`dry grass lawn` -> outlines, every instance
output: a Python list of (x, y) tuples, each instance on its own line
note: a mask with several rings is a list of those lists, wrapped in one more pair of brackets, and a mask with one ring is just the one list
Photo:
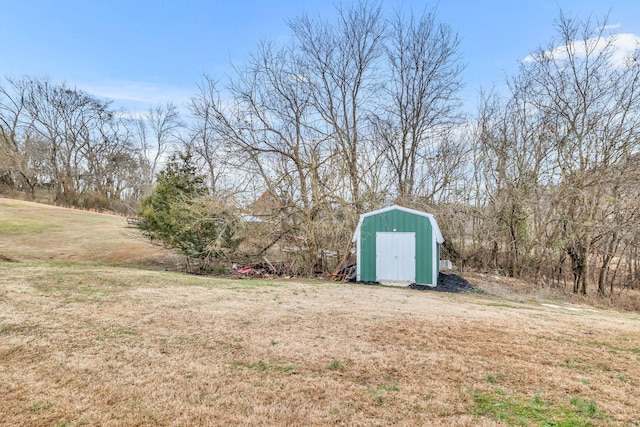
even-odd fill
[(141, 238), (135, 229), (126, 228), (127, 223), (125, 217), (76, 210), (15, 200), (0, 198), (0, 261), (40, 262), (58, 264), (88, 265), (105, 264), (119, 266), (161, 265), (166, 262), (171, 262), (171, 257), (160, 248), (151, 245)]
[(375, 286), (315, 282), (243, 281), (187, 276), (154, 268), (167, 260), (166, 253), (139, 240), (120, 218), (0, 199), (0, 425), (15, 426), (117, 425), (122, 426), (314, 425), (483, 426), (506, 425), (545, 426), (640, 426), (640, 316), (636, 313), (597, 309), (590, 306), (482, 295), (454, 295)]

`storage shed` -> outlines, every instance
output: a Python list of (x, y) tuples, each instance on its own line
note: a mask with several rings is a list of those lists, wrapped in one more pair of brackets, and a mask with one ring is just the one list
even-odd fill
[(404, 207), (394, 205), (389, 207), (366, 213), (361, 215), (352, 240), (357, 243), (357, 263), (356, 280), (368, 282), (406, 282), (436, 286), (439, 270), (440, 245), (444, 242), (441, 232), (433, 215)]

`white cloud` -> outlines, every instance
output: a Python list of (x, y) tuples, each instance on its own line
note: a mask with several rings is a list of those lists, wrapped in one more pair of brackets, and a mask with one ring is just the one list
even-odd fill
[(165, 104), (168, 102), (173, 102), (183, 114), (187, 114), (186, 104), (190, 98), (196, 94), (195, 89), (192, 91), (182, 88), (166, 85), (140, 82), (126, 81), (109, 81), (105, 82), (77, 82), (75, 86), (79, 89), (83, 90), (90, 94), (100, 98), (111, 100), (116, 107), (121, 107), (128, 111), (130, 115), (135, 117), (147, 112), (150, 107), (160, 104)]
[(604, 25), (604, 26), (597, 28), (600, 30), (610, 30), (619, 28), (622, 26), (621, 23), (617, 23), (615, 24)]
[(611, 47), (611, 56), (609, 61), (611, 66), (619, 68), (626, 66), (634, 58), (636, 53), (640, 47), (640, 37), (634, 34), (628, 33), (622, 33), (609, 36), (575, 41), (566, 46), (559, 46), (550, 51), (546, 51), (541, 54), (529, 55), (523, 59), (523, 62), (534, 62), (546, 58), (552, 58), (556, 60), (562, 60), (567, 59), (569, 50), (573, 52), (576, 57), (581, 58), (585, 58), (587, 51), (587, 47), (593, 54), (597, 54), (610, 45)]

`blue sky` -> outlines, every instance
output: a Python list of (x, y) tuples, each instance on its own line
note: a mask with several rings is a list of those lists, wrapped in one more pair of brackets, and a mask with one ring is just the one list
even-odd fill
[[(330, 19), (335, 15), (334, 2), (317, 0), (237, 0), (233, 1), (169, 0), (0, 0), (0, 75), (17, 78), (27, 75), (62, 81), (98, 96), (114, 100), (115, 104), (131, 110), (145, 111), (150, 105), (172, 101), (180, 105), (195, 93), (204, 73), (220, 77), (231, 71), (230, 62), (241, 64), (261, 39), (286, 40), (290, 34), (285, 21), (303, 13)], [(506, 74), (513, 74), (520, 62), (539, 45), (548, 45), (554, 33), (554, 23), (561, 7), (570, 16), (602, 18), (609, 13), (609, 24), (619, 25), (615, 32), (640, 35), (640, 0), (595, 1), (591, 0), (494, 0), (480, 1), (440, 0), (437, 8), (439, 18), (457, 31), (462, 40), (461, 53), (467, 66), (465, 73), (467, 107), (473, 103), (481, 86), (488, 88), (502, 83)], [(383, 1), (383, 8), (390, 10), (399, 6), (419, 12), (437, 3), (414, 0)]]

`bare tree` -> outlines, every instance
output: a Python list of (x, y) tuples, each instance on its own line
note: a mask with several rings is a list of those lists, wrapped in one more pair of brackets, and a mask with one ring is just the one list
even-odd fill
[(540, 51), (526, 71), (532, 73), (536, 83), (535, 106), (555, 119), (551, 124), (562, 205), (566, 215), (563, 224), (566, 228), (567, 249), (575, 266), (576, 283), (574, 289), (586, 294), (590, 276), (590, 263), (591, 246), (597, 237), (597, 228), (603, 220), (607, 178), (615, 168), (619, 168), (638, 149), (640, 142), (637, 132), (640, 119), (640, 64), (634, 61), (618, 64), (613, 62), (614, 45), (615, 37), (605, 35), (605, 23), (594, 30), (592, 22), (578, 23), (561, 14), (558, 30), (561, 38), (560, 49)]
[(85, 184), (86, 158), (85, 153), (96, 133), (96, 129), (102, 119), (111, 120), (114, 114), (109, 110), (109, 104), (81, 91), (69, 88), (64, 84), (58, 85), (46, 80), (27, 79), (23, 82), (27, 88), (25, 107), (32, 121), (33, 134), (47, 143), (47, 174), (53, 186), (56, 201), (65, 204), (74, 204), (78, 201), (77, 196)]
[(35, 134), (33, 127), (33, 120), (26, 107), (26, 99), (29, 94), (29, 84), (25, 81), (6, 79), (7, 86), (0, 86), (0, 153), (6, 163), (3, 165), (12, 182), (18, 179), (20, 188), (25, 188), (32, 199), (35, 198), (35, 192), (40, 179), (42, 179), (43, 157), (47, 146)]
[(184, 126), (180, 119), (179, 111), (173, 102), (168, 102), (164, 105), (159, 104), (150, 108), (141, 120), (138, 121), (138, 135), (140, 142), (140, 152), (142, 156), (142, 161), (145, 167), (145, 178), (150, 189), (161, 162), (168, 153), (179, 141), (179, 132)]
[[(418, 192), (424, 191), (427, 184), (431, 184), (426, 196), (431, 197), (438, 191), (449, 184), (450, 175), (442, 167), (455, 167), (460, 164), (461, 147), (453, 142), (452, 128), (461, 124), (460, 101), (457, 94), (462, 86), (461, 73), (463, 68), (460, 60), (458, 35), (447, 25), (437, 21), (434, 9), (417, 18), (411, 14), (407, 19), (400, 11), (389, 23), (385, 49), (389, 75), (384, 85), (384, 95), (379, 100), (379, 109), (382, 113), (376, 115), (374, 121), (376, 138), (383, 144), (383, 150), (393, 174), (398, 199), (410, 202)], [(436, 165), (441, 167), (438, 175), (428, 175), (428, 171), (434, 171)]]
[(368, 169), (362, 164), (362, 153), (372, 150), (372, 142), (366, 130), (368, 116), (376, 91), (380, 86), (377, 76), (377, 62), (381, 55), (384, 38), (383, 21), (379, 4), (363, 1), (350, 8), (337, 7), (338, 17), (337, 22), (333, 24), (303, 16), (289, 22), (301, 55), (301, 73), (308, 85), (311, 97), (310, 102), (323, 121), (322, 129), (326, 136), (336, 141), (349, 181), (351, 197), (357, 212), (362, 212), (365, 206), (361, 192), (361, 184), (364, 179), (363, 172)]
[[(613, 254), (617, 252), (619, 236), (635, 209), (620, 203), (630, 201), (627, 182), (637, 182), (637, 176), (629, 165), (640, 147), (637, 130), (640, 118), (640, 66), (632, 57), (623, 63), (614, 62), (615, 36), (605, 34), (605, 24), (595, 26), (590, 20), (580, 23), (561, 14), (558, 23), (559, 40), (529, 56), (522, 65), (518, 76), (510, 81), (510, 95), (507, 102), (488, 104), (484, 111), (481, 138), (485, 175), (491, 206), (500, 223), (497, 232), (503, 236), (508, 254), (507, 268), (511, 271), (517, 266), (534, 264), (537, 257), (541, 264), (554, 263), (560, 271), (567, 256), (571, 263), (574, 292), (586, 293), (591, 280), (596, 248), (603, 252), (598, 291), (604, 293), (607, 274)], [(618, 217), (614, 211), (626, 212)]]
[[(454, 131), (459, 103), (455, 95), (460, 86), (457, 37), (448, 27), (437, 24), (432, 12), (415, 21), (398, 14), (387, 33), (379, 3), (362, 2), (350, 8), (337, 7), (338, 19), (331, 23), (303, 16), (289, 22), (293, 35), (292, 44), (281, 47), (265, 41), (226, 87), (206, 76), (199, 95), (193, 98), (190, 107), (197, 120), (188, 143), (202, 158), (209, 172), (212, 188), (218, 188), (221, 171), (232, 170), (249, 178), (252, 184), (276, 196), (282, 206), (281, 235), (293, 233), (302, 237), (305, 271), (311, 273), (323, 263), (322, 253), (344, 251), (359, 213), (390, 201), (389, 182), (397, 176), (408, 185), (407, 192), (432, 200), (449, 194), (451, 183), (459, 178), (466, 152), (462, 139)], [(389, 138), (386, 145), (375, 143), (383, 126), (387, 135), (404, 135), (403, 143), (414, 145), (400, 154), (410, 161), (399, 174), (390, 173), (383, 158), (393, 156), (397, 140)], [(386, 84), (395, 79), (403, 80), (396, 84)]]
[(7, 79), (8, 85), (0, 89), (0, 148), (14, 177), (18, 177), (19, 188), (27, 190), (33, 199), (37, 188), (50, 189), (55, 202), (83, 207), (94, 207), (107, 208), (133, 186), (139, 173), (139, 165), (135, 160), (135, 151), (124, 119), (113, 111), (108, 103), (76, 89), (72, 89), (63, 84), (56, 84), (44, 79), (27, 78), (20, 80)]
[(230, 149), (243, 164), (241, 169), (261, 179), (268, 191), (279, 197), (287, 207), (288, 216), (284, 232), (298, 232), (303, 233), (307, 248), (304, 253), (306, 272), (312, 272), (316, 263), (318, 243), (313, 225), (320, 198), (319, 172), (326, 155), (323, 136), (310, 126), (310, 96), (301, 78), (302, 74), (294, 51), (287, 47), (279, 49), (268, 43), (263, 43), (229, 88), (233, 98), (233, 107), (229, 108), (210, 98), (218, 92), (212, 79), (207, 80), (206, 96), (192, 101), (192, 109), (203, 118), (201, 129), (208, 131), (203, 136), (219, 141), (227, 141)]
[(204, 81), (199, 87), (199, 93), (190, 100), (189, 107), (191, 113), (196, 119), (195, 123), (191, 126), (188, 138), (184, 142), (195, 156), (195, 161), (204, 165), (209, 182), (209, 186), (213, 195), (222, 190), (237, 186), (241, 187), (244, 180), (242, 174), (236, 173), (238, 169), (233, 165), (232, 150), (229, 146), (225, 132), (221, 132), (220, 116), (222, 103), (216, 82), (210, 76), (205, 76)]

